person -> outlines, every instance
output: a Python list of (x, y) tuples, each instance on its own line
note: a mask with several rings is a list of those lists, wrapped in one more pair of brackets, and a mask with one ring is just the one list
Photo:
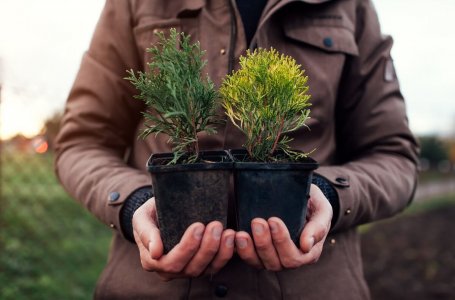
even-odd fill
[[(394, 215), (404, 209), (411, 200), (416, 186), (418, 145), (409, 129), (403, 99), (390, 54), (392, 39), (381, 34), (378, 19), (371, 0), (268, 0), (211, 0), (149, 1), (129, 0), (125, 1), (107, 1), (69, 96), (56, 145), (56, 171), (60, 180), (69, 193), (104, 223), (113, 228), (113, 240), (107, 264), (98, 282), (95, 294), (95, 299), (204, 299), (220, 297), (231, 299), (369, 299), (369, 292), (363, 275), (359, 241), (356, 226)], [(226, 228), (216, 221), (207, 224), (195, 223), (188, 228), (179, 244), (167, 254), (163, 253), (150, 178), (144, 167), (150, 153), (169, 152), (170, 148), (162, 134), (144, 140), (136, 138), (143, 125), (141, 113), (144, 109), (142, 102), (132, 98), (137, 92), (125, 79), (127, 69), (143, 70), (150, 57), (146, 49), (157, 42), (156, 31), (168, 32), (171, 27), (189, 34), (194, 41), (199, 41), (208, 61), (205, 70), (218, 87), (225, 75), (238, 68), (239, 57), (249, 48), (273, 48), (296, 59), (308, 75), (312, 102), (309, 128), (300, 128), (291, 134), (293, 149), (305, 151), (317, 149), (312, 155), (321, 165), (316, 171), (310, 193), (308, 221), (301, 235), (299, 248), (291, 242), (286, 227), (279, 218), (252, 220), (252, 236)], [(217, 135), (201, 136), (201, 149), (231, 149), (242, 147), (242, 136), (230, 122), (219, 126)]]

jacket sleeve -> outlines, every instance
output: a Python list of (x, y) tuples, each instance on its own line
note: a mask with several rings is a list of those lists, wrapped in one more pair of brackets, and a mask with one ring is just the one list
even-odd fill
[(404, 102), (394, 70), (390, 54), (393, 39), (381, 35), (378, 19), (374, 8), (370, 0), (360, 1), (357, 11), (356, 37), (360, 55), (348, 59), (341, 84), (336, 109), (337, 166), (322, 166), (317, 172), (330, 181), (337, 190), (340, 208), (333, 230), (340, 231), (364, 223), (392, 216), (405, 208), (412, 198), (416, 187), (417, 175), (417, 158), (418, 146), (408, 126)]
[(58, 178), (69, 193), (80, 202), (100, 220), (111, 227), (120, 229), (119, 213), (122, 204), (129, 194), (141, 187), (151, 185), (151, 180), (145, 171), (132, 168), (126, 164), (124, 158), (129, 147), (136, 138), (136, 129), (140, 120), (142, 104), (133, 98), (135, 91), (124, 78), (128, 69), (138, 69), (140, 64), (132, 30), (133, 22), (128, 1), (107, 1), (94, 33), (89, 49), (83, 57), (80, 69), (67, 101), (59, 135), (56, 142), (56, 156), (55, 165)]

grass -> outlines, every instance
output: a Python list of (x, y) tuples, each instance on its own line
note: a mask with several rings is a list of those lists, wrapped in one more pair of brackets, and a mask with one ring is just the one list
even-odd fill
[(450, 195), (446, 195), (438, 197), (433, 198), (429, 200), (420, 202), (418, 203), (412, 204), (404, 211), (404, 215), (416, 214), (433, 210), (448, 206), (449, 205), (454, 205), (455, 203), (455, 194), (448, 194)]
[(421, 172), (419, 175), (419, 181), (421, 184), (424, 183), (435, 182), (443, 180), (454, 180), (455, 178), (455, 172), (450, 172), (444, 173), (434, 170), (428, 170), (430, 171)]
[(97, 279), (106, 261), (111, 233), (106, 227), (96, 220), (65, 193), (56, 180), (52, 168), (52, 156), (32, 154), (25, 155), (2, 153), (1, 162), (2, 173), (1, 182), (1, 202), (0, 261), (0, 299), (90, 299)]

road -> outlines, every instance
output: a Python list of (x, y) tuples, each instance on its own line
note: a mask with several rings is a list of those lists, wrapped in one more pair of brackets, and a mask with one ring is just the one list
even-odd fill
[(414, 202), (421, 202), (434, 197), (443, 196), (449, 194), (455, 194), (455, 181), (454, 177), (449, 179), (441, 180), (442, 181), (422, 183), (418, 186), (414, 200)]

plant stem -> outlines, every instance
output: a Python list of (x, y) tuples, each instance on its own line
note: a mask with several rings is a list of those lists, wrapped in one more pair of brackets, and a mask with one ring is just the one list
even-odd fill
[(278, 131), (272, 148), (270, 154), (271, 156), (275, 152), (278, 142), (281, 136), (284, 124), (284, 118), (281, 118), (280, 126)]

